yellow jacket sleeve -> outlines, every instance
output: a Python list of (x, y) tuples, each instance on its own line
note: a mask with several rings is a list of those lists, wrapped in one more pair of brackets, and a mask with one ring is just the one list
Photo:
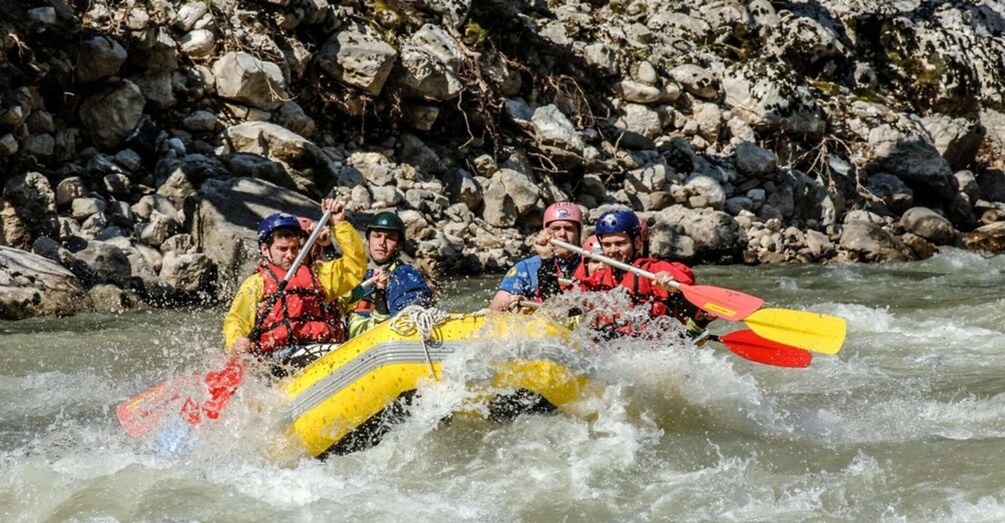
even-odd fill
[(264, 282), (261, 274), (255, 273), (244, 280), (234, 298), (229, 311), (225, 318), (223, 325), (223, 331), (225, 339), (225, 346), (228, 348), (232, 347), (237, 338), (249, 336), (253, 328), (258, 305), (264, 294)]
[(341, 248), (343, 255), (339, 259), (315, 264), (314, 269), (320, 283), (326, 293), (326, 299), (332, 303), (340, 296), (350, 291), (362, 281), (367, 265), (367, 259), (361, 236), (348, 222), (340, 222), (332, 228), (333, 236)]

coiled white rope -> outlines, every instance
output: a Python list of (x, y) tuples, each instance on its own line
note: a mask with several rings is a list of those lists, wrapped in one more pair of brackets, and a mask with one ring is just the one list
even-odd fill
[(417, 332), (424, 342), (432, 338), (435, 327), (450, 318), (451, 314), (436, 308), (428, 308), (418, 305), (409, 305), (403, 309), (391, 320), (390, 327), (396, 333), (403, 336), (409, 336)]
[(433, 336), (435, 327), (450, 319), (464, 316), (448, 313), (434, 307), (427, 308), (420, 305), (409, 305), (403, 309), (391, 321), (389, 328), (399, 335), (409, 336), (417, 332), (420, 338), (428, 367), (435, 380), (439, 378), (436, 375), (426, 341), (430, 340)]

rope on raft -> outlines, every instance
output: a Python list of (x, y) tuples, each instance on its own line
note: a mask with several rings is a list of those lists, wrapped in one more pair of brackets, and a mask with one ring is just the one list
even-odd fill
[(484, 315), (483, 311), (466, 315), (448, 313), (434, 307), (424, 307), (420, 305), (409, 305), (400, 311), (390, 322), (389, 328), (401, 336), (409, 336), (417, 332), (421, 340), (427, 364), (433, 377), (437, 378), (426, 342), (432, 339), (436, 327), (448, 320), (462, 318), (466, 316), (473, 316)]

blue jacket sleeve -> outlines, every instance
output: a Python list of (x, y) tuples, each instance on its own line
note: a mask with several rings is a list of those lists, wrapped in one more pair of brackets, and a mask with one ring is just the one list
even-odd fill
[(432, 305), (432, 294), (425, 280), (415, 267), (404, 263), (396, 269), (389, 279), (387, 290), (387, 301), (389, 313), (393, 316), (398, 314), (401, 310), (410, 305), (415, 304), (427, 306)]

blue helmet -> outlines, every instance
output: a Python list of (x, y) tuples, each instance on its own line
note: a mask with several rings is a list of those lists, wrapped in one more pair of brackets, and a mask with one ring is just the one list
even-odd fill
[(272, 233), (278, 229), (289, 229), (302, 235), (306, 235), (305, 234), (297, 218), (292, 215), (285, 213), (275, 213), (265, 218), (258, 227), (257, 234), (257, 238), (260, 244), (267, 243)]
[(596, 226), (595, 233), (598, 237), (607, 234), (623, 232), (628, 233), (631, 238), (637, 238), (641, 231), (641, 226), (638, 217), (633, 211), (627, 210), (614, 210), (603, 213), (599, 218)]

